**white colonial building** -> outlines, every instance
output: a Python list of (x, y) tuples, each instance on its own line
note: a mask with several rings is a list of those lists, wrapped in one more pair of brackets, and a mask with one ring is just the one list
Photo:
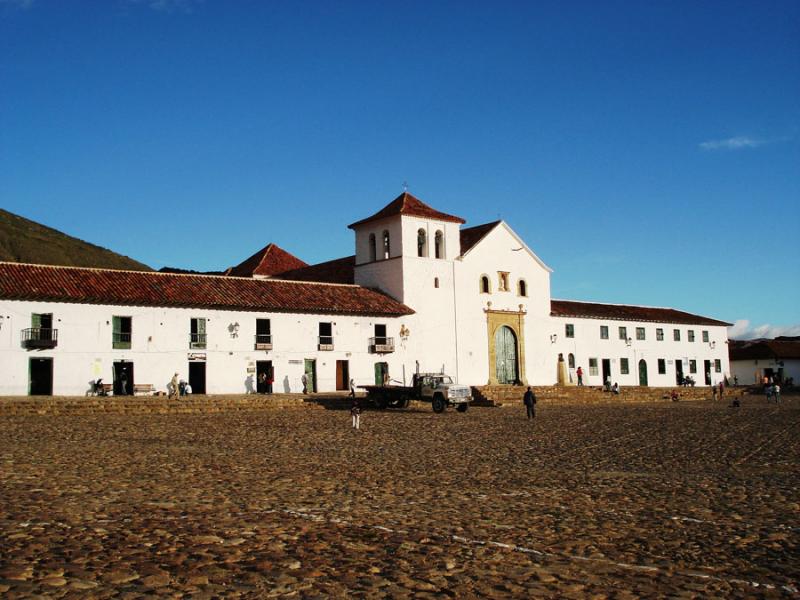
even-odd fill
[(405, 192), (377, 213), (349, 226), (355, 233), (355, 255), (311, 266), (271, 244), (222, 275), (135, 272), (8, 263), (0, 263), (0, 394), (83, 394), (97, 377), (114, 384), (116, 393), (164, 389), (175, 372), (190, 381), (195, 393), (240, 393), (256, 391), (261, 373), (274, 373), (276, 392), (299, 392), (304, 372), (314, 391), (344, 390), (351, 376), (359, 384), (380, 382), (387, 371), (394, 381), (408, 382), (413, 371), (446, 371), (460, 382), (473, 385), (525, 383), (539, 385), (576, 383), (579, 366), (586, 385), (601, 385), (606, 379), (623, 385), (672, 386), (680, 375), (692, 375), (700, 385), (716, 383), (728, 372), (727, 323), (671, 309), (553, 300), (550, 295), (550, 270), (503, 220), (466, 229), (461, 218), (441, 213)]

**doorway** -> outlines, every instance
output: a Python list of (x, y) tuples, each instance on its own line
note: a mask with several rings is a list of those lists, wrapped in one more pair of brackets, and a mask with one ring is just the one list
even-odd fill
[(704, 363), (705, 385), (711, 385), (712, 380), (711, 379), (711, 361), (709, 360), (705, 360)]
[(189, 362), (189, 366), (188, 370), (189, 376), (189, 384), (191, 387), (192, 394), (206, 394), (206, 362), (202, 361), (198, 361), (196, 362)]
[(50, 396), (53, 392), (53, 358), (30, 358), (29, 363), (29, 394), (33, 396), (44, 395)]
[(374, 364), (375, 385), (383, 385), (384, 381), (384, 376), (387, 375), (388, 376), (389, 371), (388, 367), (388, 363), (384, 362), (379, 362)]
[(507, 326), (501, 326), (497, 331), (495, 335), (496, 369), (497, 380), (499, 384), (514, 384), (518, 381), (517, 360), (517, 341), (516, 336), (511, 328)]
[(641, 359), (638, 364), (639, 378), (639, 385), (644, 387), (648, 386), (648, 381), (647, 364), (645, 360)]
[(683, 367), (682, 360), (677, 359), (675, 360), (676, 378), (676, 385), (683, 385)]
[(345, 360), (336, 360), (336, 389), (340, 391), (349, 389), (349, 361)]
[(608, 383), (610, 386), (611, 372), (611, 363), (610, 359), (602, 359), (601, 363), (602, 373), (602, 381), (604, 385)]
[(113, 374), (114, 378), (113, 385), (113, 392), (115, 396), (120, 395), (133, 395), (134, 377), (134, 366), (133, 362), (125, 361), (117, 361), (113, 363)]
[(316, 365), (316, 359), (305, 359), (304, 371), (307, 379), (307, 393), (315, 393), (317, 390)]
[(272, 370), (272, 361), (256, 361), (256, 391), (261, 394), (272, 393), (270, 386), (269, 381), (274, 381), (274, 374)]

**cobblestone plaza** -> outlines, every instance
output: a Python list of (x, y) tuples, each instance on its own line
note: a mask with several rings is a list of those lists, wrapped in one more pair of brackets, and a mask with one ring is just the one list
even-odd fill
[(656, 597), (785, 597), (797, 595), (800, 575), (800, 433), (800, 403), (795, 399), (777, 406), (749, 398), (739, 411), (711, 401), (597, 406), (542, 405), (534, 422), (525, 420), (523, 407), (481, 408), (435, 415), (422, 404), (400, 412), (364, 412), (359, 433), (350, 429), (349, 411), (299, 408), (205, 415), (122, 415), (7, 417), (0, 418), (0, 593), (7, 597), (330, 597)]

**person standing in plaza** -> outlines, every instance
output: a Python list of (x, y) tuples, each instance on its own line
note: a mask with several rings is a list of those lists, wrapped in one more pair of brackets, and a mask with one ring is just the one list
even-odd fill
[(353, 393), (351, 404), (351, 413), (352, 427), (355, 431), (360, 429), (360, 419), (361, 409), (359, 401), (357, 397)]
[(266, 386), (267, 376), (263, 371), (258, 377), (257, 392), (262, 393), (266, 393)]
[(355, 383), (353, 378), (352, 377), (349, 381), (349, 387), (350, 391), (349, 396), (351, 399), (355, 399)]
[(577, 385), (579, 386), (583, 386), (583, 372), (582, 367), (579, 366), (576, 372), (577, 378)]
[(268, 369), (266, 376), (266, 394), (273, 394), (274, 373), (274, 369), (271, 365)]
[(776, 403), (776, 404), (780, 402), (780, 386), (777, 382), (773, 385), (772, 392), (773, 396)]
[(308, 378), (305, 372), (301, 377), (302, 389), (302, 393), (306, 395), (307, 391)]
[(535, 418), (535, 407), (537, 400), (536, 396), (531, 387), (529, 385), (524, 395), (523, 402), (526, 408), (527, 416), (529, 420)]
[(178, 373), (176, 372), (173, 376), (168, 386), (169, 398), (171, 400), (177, 400), (179, 396), (179, 386)]
[(721, 400), (723, 399), (724, 389), (724, 383), (725, 382), (721, 381), (719, 383), (719, 399)]

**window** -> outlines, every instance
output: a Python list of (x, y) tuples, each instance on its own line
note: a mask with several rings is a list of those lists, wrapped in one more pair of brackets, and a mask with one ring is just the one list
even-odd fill
[(509, 291), (509, 272), (498, 272), (498, 291)]
[(418, 249), (418, 256), (423, 257), (427, 256), (427, 247), (426, 232), (422, 228), (418, 230), (418, 237), (417, 241)]
[(490, 293), (490, 281), (488, 276), (484, 275), (482, 277), (481, 275), (480, 285), (481, 293)]
[(714, 364), (715, 371), (716, 373), (720, 373), (721, 371), (721, 360), (719, 359), (715, 359)]
[(207, 341), (206, 330), (206, 318), (192, 318), (190, 321), (190, 348), (206, 348)]
[(574, 369), (575, 367), (575, 359), (574, 354), (570, 353), (568, 356), (568, 365), (570, 369)]
[(704, 343), (708, 343), (709, 341), (709, 333), (707, 330), (703, 330), (702, 333), (702, 340)]
[(664, 332), (663, 328), (657, 328), (656, 331), (656, 340), (659, 341), (663, 341), (664, 339)]
[(626, 375), (629, 374), (629, 362), (628, 358), (621, 358), (620, 361), (620, 374)]
[(687, 336), (688, 342), (694, 342), (695, 340), (695, 334), (694, 330), (688, 330), (687, 332)]
[(440, 278), (436, 277), (434, 279), (434, 286), (435, 288), (439, 288), (439, 279)]
[(376, 242), (376, 238), (374, 233), (369, 235), (369, 261), (377, 261)]
[(375, 344), (384, 345), (387, 343), (386, 330), (386, 324), (374, 324), (374, 330)]
[(333, 346), (334, 342), (332, 330), (332, 323), (328, 322), (319, 322), (319, 327), (318, 350), (333, 350)]
[(605, 340), (609, 339), (609, 330), (608, 326), (602, 325), (600, 327), (600, 339), (604, 339)]
[(122, 316), (112, 316), (112, 348), (117, 349), (131, 349), (132, 317)]
[(518, 295), (523, 297), (527, 297), (527, 285), (525, 280), (524, 279), (520, 279), (518, 283)]
[(689, 370), (691, 374), (695, 374), (697, 371), (697, 361), (693, 359), (689, 359)]
[(271, 349), (272, 345), (271, 330), (271, 323), (270, 319), (256, 319), (256, 333), (255, 344), (256, 349)]
[(53, 328), (53, 314), (49, 313), (45, 314), (33, 313), (31, 316), (31, 327), (27, 329), (23, 329), (21, 333), (23, 346), (27, 349), (48, 349), (57, 347), (57, 336), (58, 330)]
[(636, 339), (639, 340), (644, 340), (646, 339), (645, 332), (645, 328), (643, 327), (637, 327), (636, 330)]
[(627, 328), (620, 325), (619, 330), (619, 339), (627, 341), (628, 338), (627, 333)]
[(589, 358), (589, 374), (595, 376), (599, 375), (598, 374), (598, 359), (596, 358)]
[(444, 239), (442, 231), (437, 230), (435, 234), (435, 258), (439, 259), (444, 258)]
[(673, 333), (674, 341), (679, 341), (681, 340), (680, 331), (679, 329), (674, 329)]
[(662, 358), (658, 358), (658, 373), (661, 374), (665, 374), (666, 372), (666, 360)]
[(390, 256), (390, 238), (388, 230), (384, 230), (382, 236), (383, 241), (383, 245), (382, 258), (387, 260)]
[(574, 338), (574, 324), (566, 324), (565, 327), (565, 336), (568, 338)]

